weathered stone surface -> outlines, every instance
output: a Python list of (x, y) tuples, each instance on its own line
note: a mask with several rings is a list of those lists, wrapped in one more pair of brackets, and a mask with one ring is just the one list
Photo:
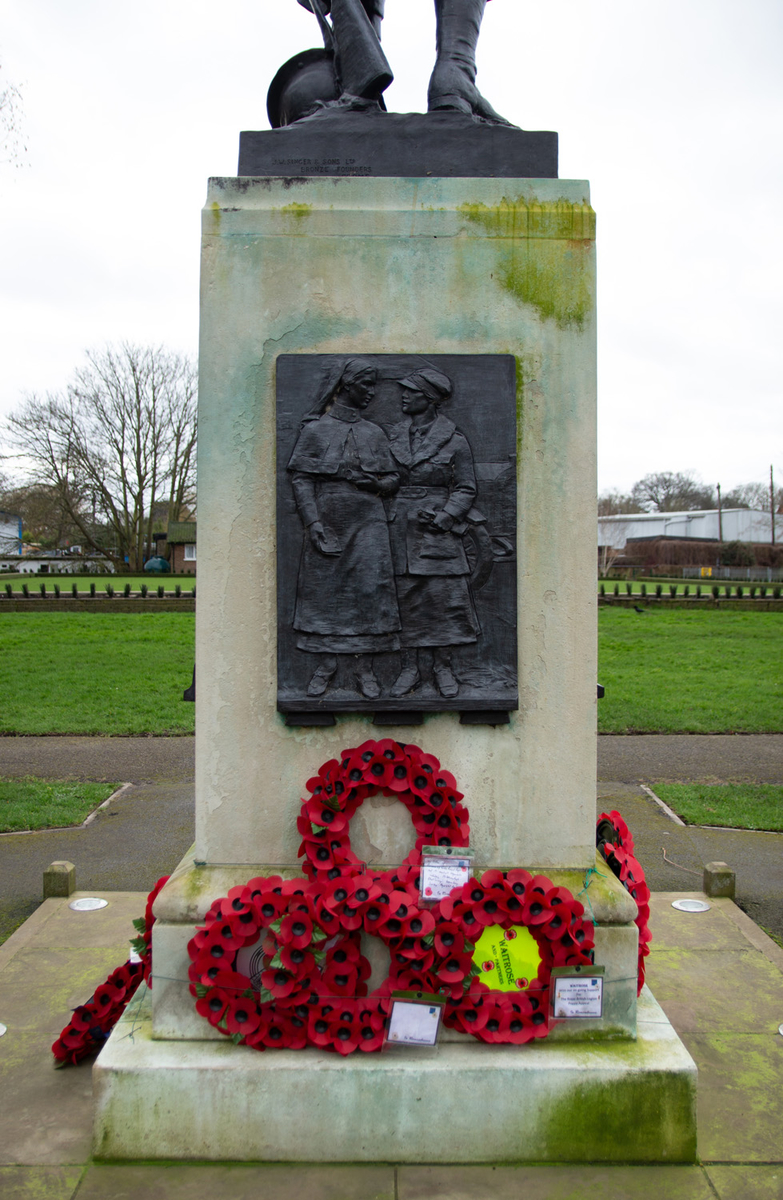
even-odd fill
[(457, 1167), (445, 1166), (403, 1166), (398, 1169), (398, 1200), (483, 1200), (490, 1197), (494, 1200), (593, 1200), (649, 1200), (654, 1197), (664, 1200), (715, 1200), (704, 1170), (694, 1166), (608, 1166), (586, 1168), (582, 1166), (462, 1166)]
[(699, 1063), (698, 1119), (699, 1135), (699, 1156), (702, 1160), (732, 1163), (765, 1163), (781, 1161), (780, 1130), (783, 1123), (783, 1039), (778, 1033), (721, 1033), (710, 1034), (683, 1033), (683, 1042)]
[(43, 899), (69, 896), (76, 890), (76, 874), (74, 864), (64, 860), (52, 862), (43, 874)]
[[(197, 859), (205, 862), (296, 866), (296, 816), (304, 785), (323, 762), (372, 735), (366, 718), (340, 717), (334, 730), (289, 729), (276, 711), (275, 513), (275, 367), (278, 354), (513, 354), (517, 361), (518, 445), (517, 585), (520, 603), (518, 668), (520, 707), (504, 728), (460, 726), (457, 714), (430, 715), (415, 738), (452, 770), (467, 800), (480, 863), (584, 868), (594, 862), (595, 694), (595, 596), (585, 582), (593, 575), (594, 419), (595, 390), (593, 217), (586, 183), (556, 179), (215, 179), (204, 212), (200, 395), (197, 767)], [(410, 741), (410, 731), (389, 727), (383, 733)]]
[[(448, 1044), (429, 1054), (406, 1051), (339, 1057), (314, 1050), (264, 1053), (230, 1044), (152, 1041), (149, 1007), (144, 999), (142, 1013), (135, 1005), (132, 1042), (128, 1014), (119, 1022), (94, 1067), (96, 1110), (94, 1152), (98, 1158), (200, 1158), (235, 1161), (409, 1162), (532, 1161), (694, 1161), (696, 1067), (660, 1010), (654, 1020), (640, 1020), (638, 1041), (562, 1047), (545, 1042), (521, 1047)], [(476, 1120), (476, 1112), (491, 1114), (491, 1120)]]
[(711, 862), (705, 865), (703, 879), (703, 889), (706, 895), (712, 897), (725, 897), (733, 899), (735, 894), (736, 881), (735, 872), (724, 862)]

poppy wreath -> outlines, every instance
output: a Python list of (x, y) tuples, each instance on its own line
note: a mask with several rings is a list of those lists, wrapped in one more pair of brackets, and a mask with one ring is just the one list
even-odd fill
[(155, 899), (169, 877), (165, 876), (158, 880), (147, 899), (144, 917), (134, 920), (133, 924), (139, 935), (131, 941), (131, 947), (138, 960), (130, 958), (121, 966), (115, 969), (87, 1002), (73, 1010), (73, 1016), (51, 1047), (58, 1067), (73, 1064), (99, 1051), (143, 980), (151, 987), (152, 953), (152, 931), (155, 921), (152, 908)]
[(468, 810), (459, 803), (463, 798), (451, 773), (442, 768), (437, 758), (414, 745), (404, 745), (391, 739), (369, 740), (357, 748), (343, 751), (341, 759), (325, 762), (316, 776), (307, 781), (308, 797), (303, 800), (296, 827), (303, 836), (298, 857), (305, 857), (303, 872), (309, 879), (330, 882), (341, 876), (352, 877), (364, 866), (352, 851), (348, 829), (351, 818), (364, 800), (375, 792), (400, 799), (410, 813), (417, 836), (414, 848), (403, 862), (402, 868), (420, 865), (423, 845), (465, 847), (469, 845)]
[(634, 841), (626, 824), (618, 812), (614, 809), (610, 814), (603, 813), (598, 817), (596, 831), (597, 849), (613, 872), (636, 902), (638, 911), (635, 921), (638, 931), (638, 980), (637, 995), (641, 993), (645, 980), (645, 959), (649, 954), (649, 948), (652, 936), (649, 926), (650, 911), (649, 907), (650, 893), (642, 866), (634, 856)]
[[(343, 752), (340, 760), (329, 760), (309, 782), (298, 823), (306, 879), (255, 878), (214, 902), (190, 944), (190, 989), (198, 1012), (226, 1037), (259, 1049), (314, 1045), (341, 1053), (378, 1050), (383, 1043), (393, 990), (439, 992), (447, 996), (445, 1023), (488, 1042), (524, 1042), (549, 1033), (548, 986), (552, 966), (592, 962), (593, 930), (570, 892), (525, 871), (488, 871), (431, 909), (419, 909), (419, 868), (424, 844), (468, 845), (468, 814), (453, 776), (422, 750), (386, 739)], [(386, 872), (368, 872), (350, 848), (349, 819), (366, 797), (377, 790), (400, 798), (411, 813), (418, 840), (401, 866)], [(473, 960), (474, 942), (487, 925), (527, 925), (539, 945), (542, 965), (531, 987), (511, 993), (492, 991), (475, 977), (481, 973)], [(361, 953), (360, 933), (381, 937), (390, 952), (390, 976), (368, 997), (369, 962)]]

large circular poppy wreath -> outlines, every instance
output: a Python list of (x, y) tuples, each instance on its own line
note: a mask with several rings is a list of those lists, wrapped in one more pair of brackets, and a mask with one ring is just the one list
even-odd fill
[(613, 872), (637, 903), (638, 912), (635, 921), (638, 931), (638, 978), (637, 995), (641, 993), (645, 980), (645, 958), (649, 955), (652, 936), (649, 926), (650, 910), (649, 906), (650, 894), (643, 868), (634, 855), (634, 843), (631, 833), (618, 811), (614, 810), (610, 814), (603, 813), (597, 818), (596, 834), (597, 848)]
[[(255, 878), (214, 902), (189, 945), (191, 990), (199, 1013), (224, 1035), (258, 1049), (318, 1046), (344, 1054), (381, 1048), (394, 990), (442, 993), (445, 1024), (487, 1042), (522, 1043), (549, 1034), (549, 980), (552, 967), (592, 962), (593, 927), (583, 919), (583, 907), (568, 890), (523, 870), (484, 872), (431, 909), (419, 909), (419, 869), (423, 844), (468, 845), (468, 816), (453, 778), (431, 754), (388, 740), (364, 744), (325, 764), (308, 784), (298, 827), (303, 836), (306, 879)], [(348, 819), (368, 795), (379, 790), (401, 799), (410, 810), (418, 837), (414, 848), (400, 867), (383, 873), (367, 871), (350, 849)], [(507, 930), (526, 926), (537, 943), (540, 961), (536, 979), (516, 991), (494, 991), (481, 981), (472, 953), (479, 936), (491, 925)], [(390, 950), (390, 972), (379, 988), (368, 995), (369, 963), (361, 952), (361, 933), (379, 937)]]

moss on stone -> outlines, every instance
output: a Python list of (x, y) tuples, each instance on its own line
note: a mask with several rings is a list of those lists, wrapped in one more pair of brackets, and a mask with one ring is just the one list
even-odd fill
[(573, 204), (565, 200), (541, 202), (520, 197), (515, 200), (504, 198), (498, 205), (488, 206), (482, 203), (464, 203), (457, 209), (469, 221), (482, 227), (488, 236), (499, 241), (496, 271), (493, 275), (504, 289), (520, 302), (534, 307), (542, 318), (554, 320), (561, 329), (571, 326), (581, 329), (594, 309), (591, 263), (593, 242), (595, 234), (595, 214), (588, 204)]

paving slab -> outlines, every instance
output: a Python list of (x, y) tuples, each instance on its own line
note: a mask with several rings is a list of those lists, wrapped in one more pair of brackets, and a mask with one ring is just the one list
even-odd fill
[(706, 1166), (706, 1173), (716, 1191), (719, 1200), (780, 1200), (783, 1195), (783, 1168), (779, 1165), (749, 1165), (733, 1166), (718, 1164)]
[[(92, 1061), (56, 1071), (50, 1046), (68, 1021), (72, 1007), (85, 1001), (112, 970), (127, 959), (133, 918), (144, 912), (145, 894), (114, 894), (107, 909), (75, 914), (64, 899), (46, 900), (35, 915), (0, 948), (0, 1021), (8, 1027), (0, 1042), (0, 1165), (7, 1167), (68, 1166), (88, 1162), (92, 1132)], [(54, 1189), (52, 1195), (59, 1200), (62, 1179), (71, 1178), (50, 1172), (39, 1175), (32, 1173), (28, 1190), (18, 1195), (35, 1197), (38, 1183)], [(27, 1186), (19, 1175), (13, 1187)]]
[[(674, 949), (683, 950), (747, 950), (752, 947), (747, 938), (721, 907), (713, 903), (709, 911), (701, 913), (688, 913), (676, 910), (671, 905), (671, 900), (688, 895), (682, 891), (676, 894), (656, 893), (654, 902), (654, 939), (651, 945), (651, 956)], [(660, 896), (667, 896), (665, 901), (658, 903)]]
[(94, 1164), (89, 1168), (79, 1191), (78, 1200), (191, 1200), (195, 1197), (207, 1197), (211, 1200), (396, 1200), (394, 1168), (390, 1166), (324, 1165), (302, 1166), (274, 1165), (142, 1165), (130, 1163), (121, 1165)]
[(714, 1193), (703, 1170), (696, 1166), (633, 1166), (603, 1167), (575, 1165), (571, 1166), (443, 1166), (399, 1167), (397, 1200), (521, 1200), (614, 1200), (649, 1200), (654, 1197), (664, 1200), (715, 1200)]
[(766, 1033), (775, 1036), (783, 1018), (783, 977), (780, 970), (748, 945), (747, 949), (705, 950), (672, 949), (649, 957), (646, 975), (647, 983), (679, 1033), (731, 1032), (740, 1029), (748, 1033)]
[(34, 1167), (0, 1166), (0, 1196), (5, 1200), (71, 1200), (74, 1194), (84, 1170), (83, 1165), (72, 1166)]
[(682, 1032), (682, 1040), (697, 1063), (699, 1074), (697, 1110), (698, 1154), (702, 1162), (783, 1163), (783, 1037), (779, 1034), (716, 1033), (711, 1035)]

